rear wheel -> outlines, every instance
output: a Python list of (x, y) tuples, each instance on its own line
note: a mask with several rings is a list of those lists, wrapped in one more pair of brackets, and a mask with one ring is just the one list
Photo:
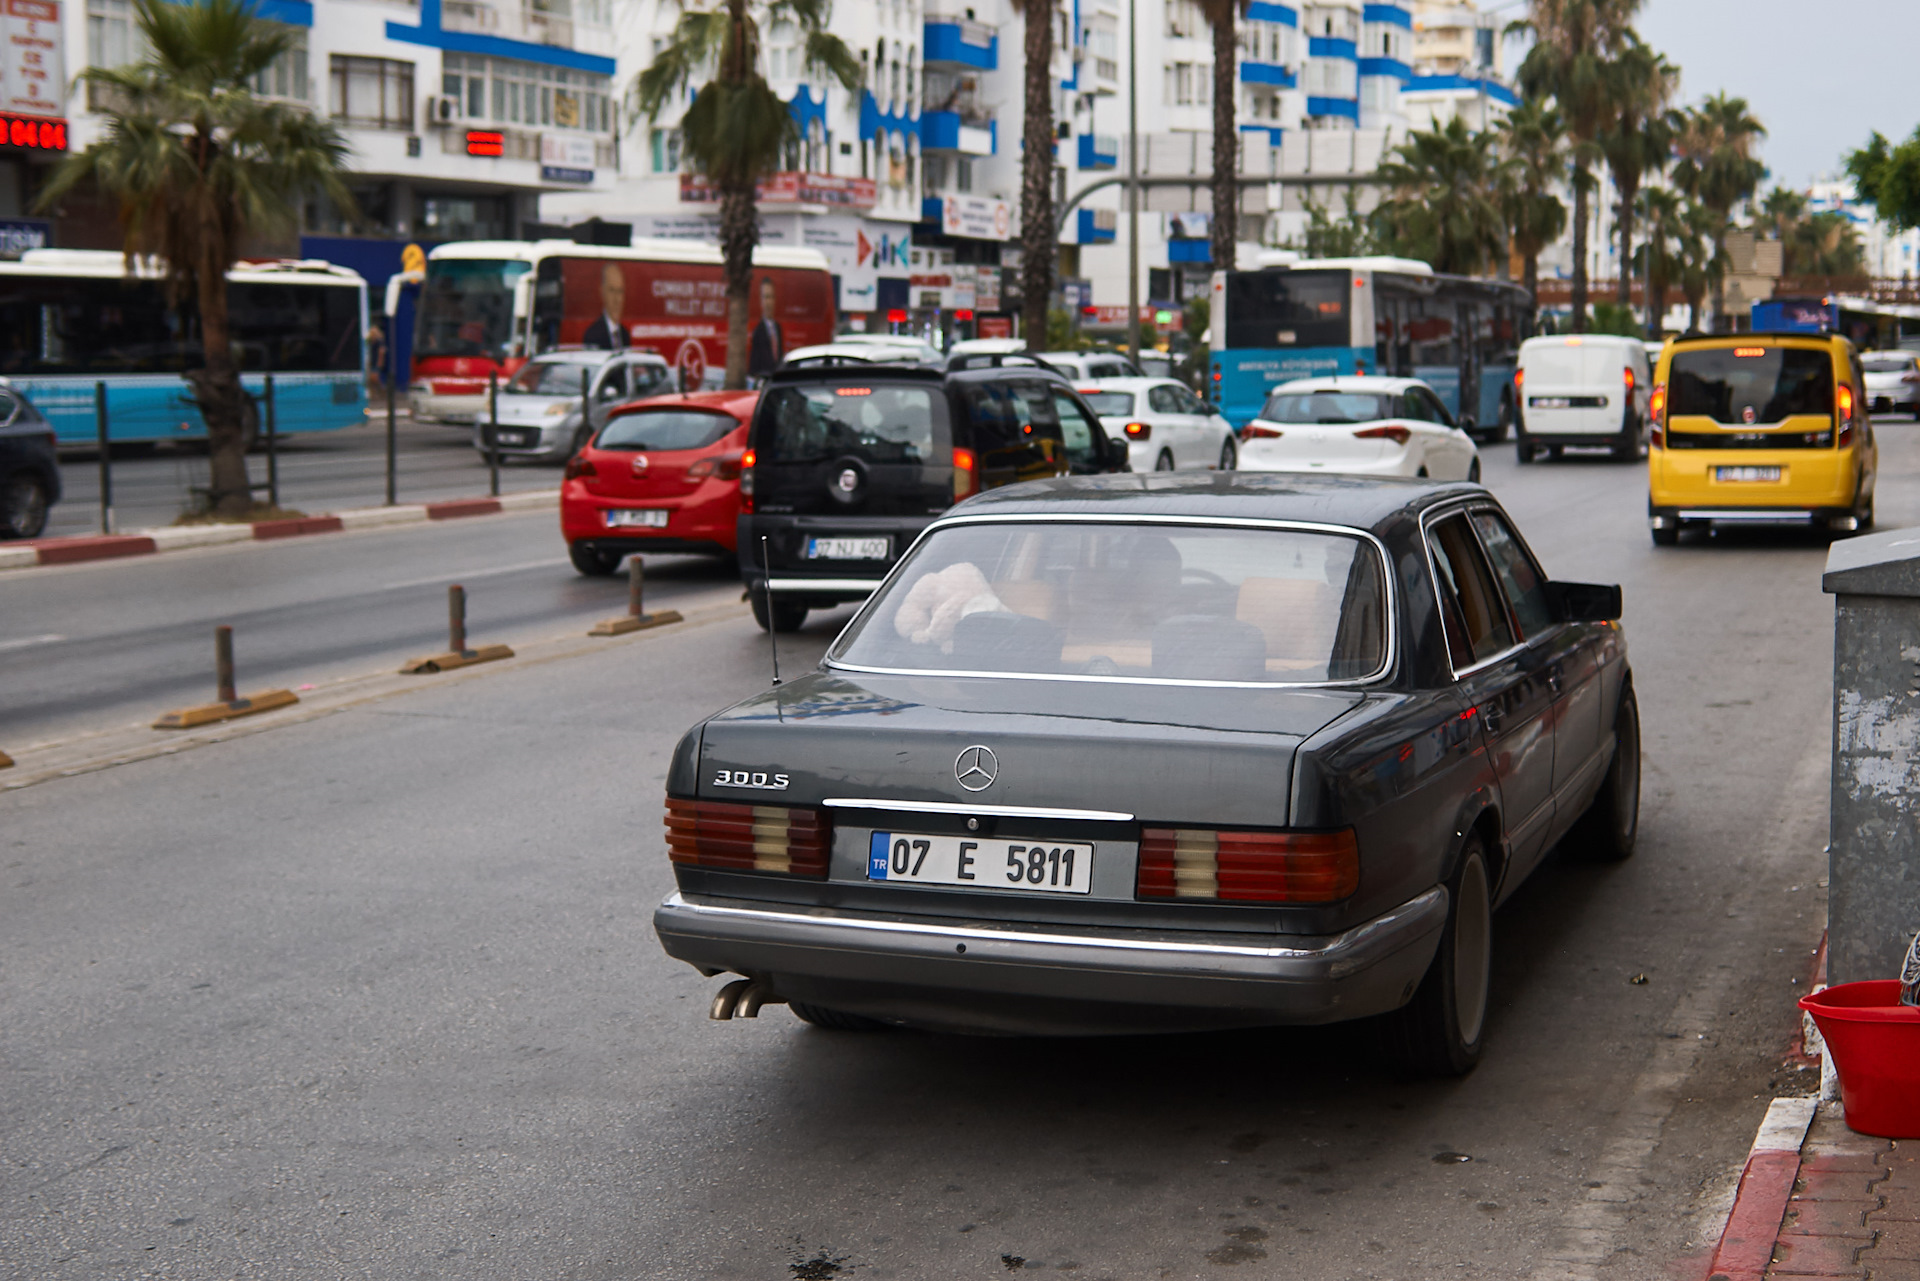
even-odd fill
[(597, 577), (610, 576), (617, 571), (623, 558), (620, 554), (601, 551), (585, 544), (575, 543), (569, 545), (569, 557), (576, 570), (583, 575)]
[(1471, 461), (1466, 478), (1470, 483), (1477, 483), (1481, 481), (1482, 473), (1480, 460), (1476, 457)]
[(1656, 527), (1651, 530), (1651, 536), (1653, 544), (1658, 547), (1676, 547), (1679, 541), (1680, 530), (1677, 524), (1664, 527)]
[(1516, 458), (1518, 463), (1524, 465), (1531, 464), (1536, 460), (1537, 454), (1535, 445), (1523, 435), (1516, 440)]
[(1640, 736), (1637, 702), (1630, 681), (1623, 689), (1614, 724), (1616, 744), (1608, 772), (1597, 797), (1575, 825), (1573, 834), (1581, 851), (1598, 861), (1619, 862), (1631, 856), (1636, 845), (1641, 765)]
[(0, 537), (35, 538), (44, 531), (47, 520), (49, 499), (47, 487), (39, 477), (26, 474), (15, 474), (0, 482)]
[(798, 631), (804, 623), (808, 610), (806, 604), (776, 599), (769, 600), (767, 592), (763, 589), (752, 591), (750, 598), (753, 615), (762, 630), (782, 634)]
[(1448, 883), (1448, 914), (1435, 957), (1410, 1003), (1388, 1018), (1386, 1029), (1388, 1047), (1406, 1070), (1422, 1076), (1459, 1076), (1473, 1069), (1482, 1049), (1490, 980), (1491, 898), (1484, 843), (1478, 833), (1473, 833), (1462, 850), (1454, 876)]
[(889, 1025), (865, 1016), (798, 1001), (789, 1001), (789, 1007), (795, 1015), (808, 1024), (821, 1029), (846, 1032), (875, 1032), (889, 1030)]
[(1623, 432), (1612, 448), (1612, 455), (1617, 461), (1634, 461), (1646, 457), (1646, 441), (1639, 422), (1636, 418)]
[(1163, 449), (1156, 460), (1154, 470), (1162, 472), (1170, 472), (1175, 470), (1175, 463), (1170, 450)]
[(1223, 440), (1218, 465), (1218, 471), (1234, 471), (1237, 466), (1237, 448), (1233, 438), (1230, 434)]

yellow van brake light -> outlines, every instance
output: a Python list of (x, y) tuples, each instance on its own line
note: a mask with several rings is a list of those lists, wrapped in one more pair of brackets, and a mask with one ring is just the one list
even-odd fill
[(1758, 358), (1765, 356), (1767, 348), (1762, 347), (1735, 347), (1733, 353), (1736, 358)]
[(1650, 416), (1651, 420), (1650, 439), (1651, 446), (1657, 448), (1665, 448), (1665, 423), (1667, 395), (1666, 383), (1656, 382), (1650, 394)]
[(1852, 386), (1844, 382), (1837, 385), (1836, 414), (1838, 421), (1838, 448), (1845, 448), (1851, 443), (1854, 429), (1854, 398)]

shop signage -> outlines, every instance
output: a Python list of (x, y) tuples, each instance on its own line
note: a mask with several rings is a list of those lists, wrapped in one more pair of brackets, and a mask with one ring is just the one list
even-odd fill
[[(786, 171), (768, 175), (757, 183), (757, 199), (764, 204), (809, 204), (851, 209), (870, 209), (878, 200), (873, 179), (839, 175)], [(718, 201), (718, 194), (703, 175), (681, 174), (680, 198), (683, 203), (713, 203)]]
[(595, 146), (592, 138), (575, 135), (546, 133), (540, 136), (541, 177), (543, 181), (590, 183), (594, 180), (595, 158)]
[(0, 258), (17, 259), (27, 251), (45, 248), (50, 244), (50, 223), (43, 220), (0, 218)]
[(10, 114), (44, 118), (38, 122), (58, 125), (59, 144), (55, 148), (41, 130), (28, 142), (19, 141), (9, 120), (9, 145), (49, 149), (65, 149), (64, 97), (66, 90), (61, 24), (61, 7), (58, 0), (0, 0), (0, 37), (5, 43), (4, 54), (0, 54), (0, 110)]
[(1013, 235), (1014, 227), (1011, 206), (1005, 201), (970, 196), (946, 195), (941, 199), (941, 223), (943, 234), (964, 238), (1006, 241)]

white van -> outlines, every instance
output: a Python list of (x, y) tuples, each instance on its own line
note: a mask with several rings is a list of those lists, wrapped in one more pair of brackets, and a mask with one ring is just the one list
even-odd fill
[(1563, 446), (1607, 446), (1618, 459), (1632, 460), (1646, 456), (1649, 419), (1650, 373), (1645, 344), (1638, 338), (1599, 334), (1538, 336), (1521, 344), (1515, 376), (1516, 446), (1519, 462), (1530, 463), (1542, 452), (1558, 458)]

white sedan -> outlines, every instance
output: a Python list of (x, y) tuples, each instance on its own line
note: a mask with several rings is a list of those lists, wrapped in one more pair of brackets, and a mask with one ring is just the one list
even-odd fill
[(1274, 388), (1259, 415), (1241, 430), (1239, 469), (1248, 471), (1325, 472), (1479, 481), (1481, 469), (1475, 442), (1455, 424), (1433, 390), (1420, 380), (1378, 376), (1344, 376), (1296, 380)]
[(1099, 416), (1110, 437), (1124, 435), (1128, 442), (1131, 468), (1134, 472), (1200, 469), (1234, 470), (1240, 450), (1232, 426), (1184, 385), (1171, 379), (1146, 377), (1112, 377), (1078, 389)]

